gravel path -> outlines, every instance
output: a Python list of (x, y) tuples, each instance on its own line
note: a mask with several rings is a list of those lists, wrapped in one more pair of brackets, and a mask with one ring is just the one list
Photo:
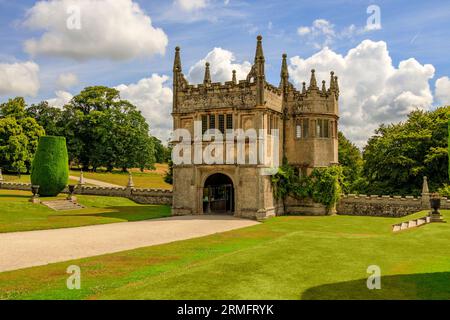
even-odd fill
[[(115, 188), (120, 187), (118, 188), (123, 188), (124, 186), (117, 185), (104, 182), (97, 180), (92, 179), (84, 178), (85, 183), (98, 186), (105, 187), (110, 187)], [(81, 178), (74, 176), (69, 176), (69, 179), (78, 181)]]
[(183, 216), (135, 222), (130, 222), (72, 228), (21, 232), (0, 234), (0, 272), (18, 269), (81, 258), (111, 253), (194, 238), (241, 228), (258, 224), (256, 221), (239, 219), (229, 216)]

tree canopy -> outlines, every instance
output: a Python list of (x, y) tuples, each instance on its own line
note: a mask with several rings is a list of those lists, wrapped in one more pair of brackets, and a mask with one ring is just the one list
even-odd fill
[(23, 98), (11, 99), (7, 102), (0, 105), (0, 167), (13, 172), (29, 172), (31, 168), (31, 164), (38, 145), (39, 137), (45, 134), (43, 127), (39, 125), (37, 121), (26, 113), (26, 105)]
[(367, 181), (366, 192), (374, 194), (420, 194), (423, 176), (428, 176), (431, 190), (435, 190), (449, 180), (447, 175), (448, 167), (448, 137), (447, 124), (450, 110), (450, 106), (439, 108), (433, 111), (427, 112), (418, 110), (410, 113), (406, 121), (400, 123), (380, 126), (376, 131), (376, 135), (369, 139), (368, 143), (363, 152), (364, 165), (363, 174)]
[[(62, 110), (51, 107), (45, 102), (33, 106), (27, 110), (51, 135), (58, 135), (66, 137), (69, 156), (70, 161), (74, 164), (79, 164), (85, 169), (91, 168), (95, 170), (100, 167), (105, 167), (109, 170), (120, 168), (124, 170), (131, 168), (138, 168), (142, 169), (153, 168), (156, 158), (155, 145), (156, 139), (149, 134), (149, 126), (139, 110), (129, 102), (121, 99), (118, 90), (102, 86), (97, 86), (86, 88), (72, 99)], [(157, 156), (164, 158), (163, 152)]]

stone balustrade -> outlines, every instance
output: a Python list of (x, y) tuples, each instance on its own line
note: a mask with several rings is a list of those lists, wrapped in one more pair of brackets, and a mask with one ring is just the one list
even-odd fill
[[(75, 189), (75, 194), (99, 196), (122, 197), (128, 198), (138, 203), (143, 204), (168, 205), (172, 205), (172, 190), (156, 189), (128, 188), (126, 187), (110, 187), (90, 186), (78, 185)], [(27, 183), (22, 183), (0, 182), (0, 189), (9, 190), (30, 191), (31, 196), (31, 184)], [(69, 193), (68, 188), (64, 188), (63, 193)]]

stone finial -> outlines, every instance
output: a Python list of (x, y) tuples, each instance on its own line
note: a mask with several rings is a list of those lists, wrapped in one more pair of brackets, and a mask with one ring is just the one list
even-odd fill
[(181, 72), (182, 72), (181, 60), (180, 53), (180, 47), (177, 46), (175, 49), (175, 54), (173, 70), (174, 73)]
[(339, 89), (338, 78), (339, 77), (335, 76), (335, 88), (337, 92), (338, 93), (339, 93)]
[(336, 89), (335, 84), (334, 71), (331, 71), (330, 74), (330, 90), (333, 91)]
[(127, 188), (134, 188), (134, 183), (133, 179), (132, 174), (133, 173), (129, 172), (129, 177), (128, 181)]
[(232, 73), (232, 80), (233, 84), (237, 84), (236, 70), (233, 70)]
[(318, 89), (317, 84), (316, 76), (315, 75), (315, 69), (312, 69), (311, 72), (311, 77), (310, 82), (309, 89)]
[(287, 86), (289, 79), (289, 75), (287, 63), (287, 54), (284, 53), (282, 56), (282, 63), (280, 76), (281, 78), (280, 87), (284, 87)]
[(0, 167), (0, 182), (4, 180), (3, 177), (2, 173), (2, 169)]
[(327, 91), (326, 88), (326, 82), (324, 79), (322, 82), (322, 91), (325, 95)]
[(422, 195), (427, 194), (429, 194), (429, 190), (427, 178), (425, 175), (423, 178), (423, 180)]
[(207, 61), (205, 64), (205, 71), (204, 80), (204, 84), (211, 84), (210, 66), (210, 65), (209, 61), (208, 63)]
[(423, 182), (421, 200), (421, 204), (423, 209), (429, 209), (430, 207), (430, 196), (427, 178), (425, 175), (423, 178)]
[(78, 184), (80, 185), (84, 185), (85, 183), (83, 172), (81, 169), (80, 176)]
[(259, 35), (257, 37), (257, 46), (255, 56), (255, 62), (256, 64), (259, 60), (263, 60), (261, 61), (264, 62), (264, 57), (262, 45), (262, 37), (263, 36)]
[(303, 82), (302, 85), (302, 93), (305, 94), (306, 94), (306, 90), (307, 92), (306, 87), (306, 82)]

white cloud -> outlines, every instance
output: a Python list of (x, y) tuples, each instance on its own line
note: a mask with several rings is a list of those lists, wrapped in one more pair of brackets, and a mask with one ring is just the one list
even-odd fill
[[(175, 0), (175, 5), (182, 9), (182, 10), (190, 12), (191, 11), (193, 11), (204, 8), (207, 6), (208, 2), (207, 0)], [(224, 4), (227, 5), (227, 3)]]
[(342, 29), (337, 30), (334, 24), (327, 20), (323, 19), (317, 19), (313, 21), (312, 26), (300, 26), (297, 30), (297, 34), (301, 37), (307, 39), (308, 43), (319, 49), (324, 47), (331, 46), (336, 40), (345, 39), (350, 39), (356, 35), (378, 29), (369, 29), (365, 27), (359, 28), (352, 24)]
[(73, 95), (69, 92), (68, 92), (60, 90), (55, 92), (56, 97), (51, 99), (48, 99), (47, 101), (49, 105), (49, 106), (54, 107), (62, 108), (62, 107), (70, 102), (73, 97)]
[(210, 63), (211, 78), (213, 82), (220, 82), (231, 81), (232, 77), (232, 71), (236, 69), (236, 76), (238, 80), (245, 79), (251, 68), (251, 62), (245, 61), (240, 64), (235, 62), (235, 58), (232, 52), (221, 48), (215, 48), (207, 54), (206, 57), (197, 62), (190, 68), (188, 76), (189, 81), (195, 83), (202, 83), (204, 78), (205, 66), (206, 62)]
[(153, 135), (166, 142), (170, 136), (173, 124), (171, 115), (172, 109), (172, 102), (173, 98), (172, 94), (172, 90), (168, 85), (169, 76), (163, 75), (153, 74), (151, 78), (146, 78), (142, 79), (136, 83), (128, 84), (129, 85), (121, 84), (115, 88), (120, 91), (121, 98), (129, 101), (139, 109), (150, 125), (150, 130)]
[(435, 93), (437, 101), (443, 105), (450, 105), (450, 81), (449, 77), (442, 77), (438, 79), (437, 78), (435, 85)]
[[(27, 52), (33, 56), (41, 54), (66, 57), (81, 60), (96, 58), (105, 58), (115, 60), (124, 60), (142, 56), (151, 56), (157, 54), (164, 55), (168, 40), (167, 36), (162, 29), (153, 27), (149, 16), (145, 14), (138, 4), (130, 0), (51, 0), (37, 2), (27, 13), (24, 25), (34, 30), (44, 30), (43, 34), (39, 39), (34, 38), (26, 41), (24, 45)], [(70, 24), (75, 26), (72, 8), (78, 8), (80, 15), (80, 29), (68, 28)]]
[(39, 67), (36, 63), (28, 61), (30, 62), (14, 63), (9, 64), (5, 63), (0, 64), (0, 95), (13, 95), (36, 96), (40, 88), (39, 73)]
[(405, 119), (406, 115), (411, 111), (418, 108), (427, 110), (432, 106), (433, 98), (428, 81), (434, 76), (435, 68), (429, 64), (421, 64), (413, 58), (402, 61), (395, 67), (389, 54), (386, 43), (382, 41), (376, 42), (365, 40), (343, 56), (326, 47), (306, 60), (296, 56), (290, 60), (290, 74), (294, 82), (298, 87), (304, 81), (309, 82), (311, 68), (316, 69), (317, 81), (326, 80), (328, 86), (330, 77), (329, 73), (332, 69), (339, 76), (341, 129), (349, 138), (359, 146), (363, 146), (367, 140), (380, 123), (388, 123)]
[(310, 33), (311, 32), (311, 28), (307, 27), (299, 27), (297, 31), (300, 36), (302, 36)]
[(68, 89), (78, 84), (78, 78), (75, 74), (71, 73), (62, 73), (64, 74), (60, 74), (57, 80), (57, 84), (60, 88), (67, 89)]

